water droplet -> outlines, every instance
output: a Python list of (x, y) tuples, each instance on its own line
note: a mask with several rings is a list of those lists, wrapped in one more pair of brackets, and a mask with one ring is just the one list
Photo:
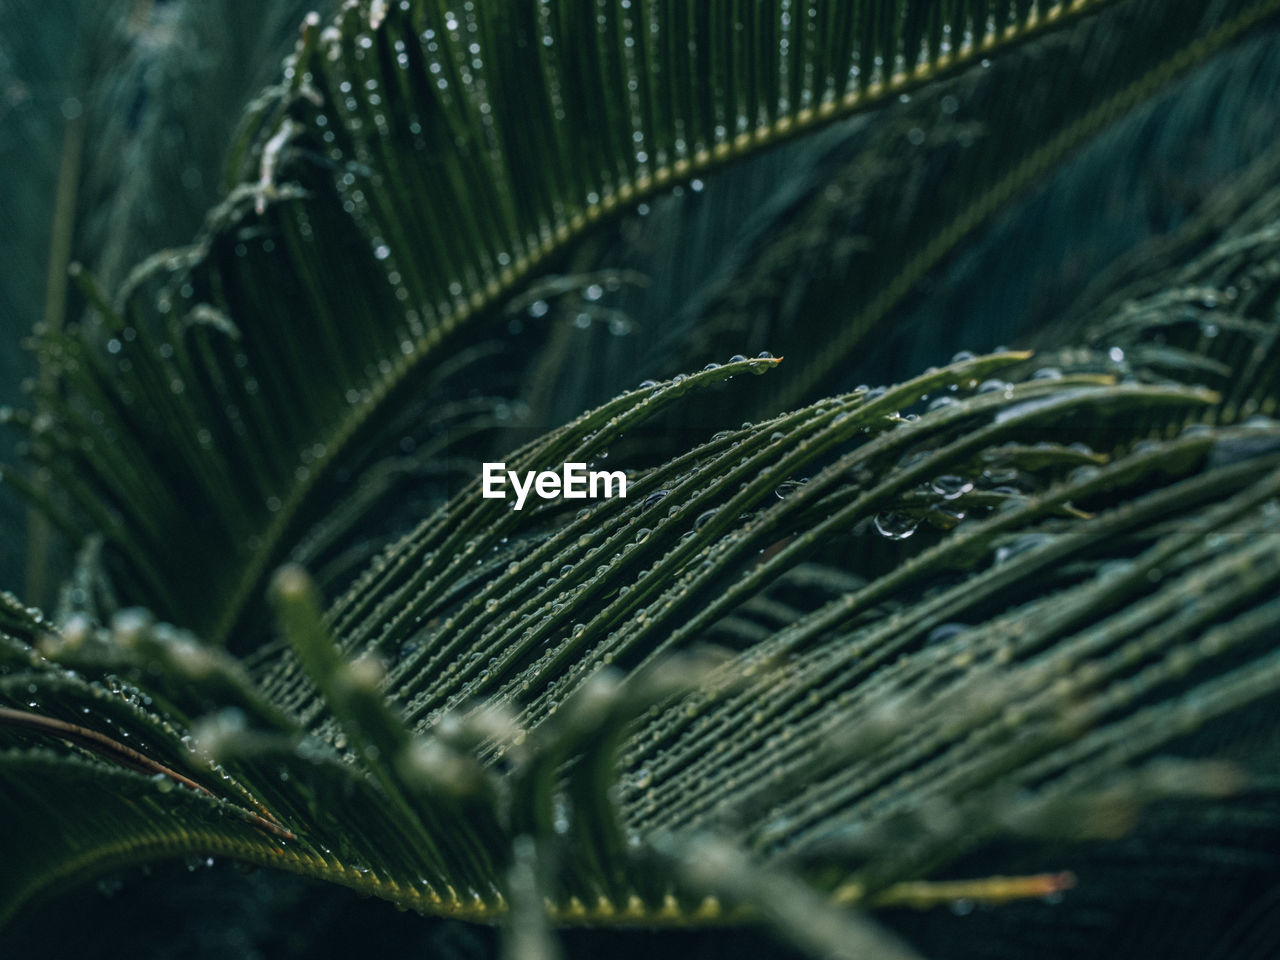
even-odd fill
[(1002, 564), (1021, 554), (1050, 542), (1052, 538), (1050, 534), (1026, 534), (1018, 537), (1011, 542), (997, 548), (995, 556), (995, 564)]
[(661, 489), (651, 493), (643, 500), (641, 506), (643, 510), (657, 503), (672, 492), (668, 489)]
[(955, 499), (972, 490), (973, 484), (961, 477), (952, 475), (944, 475), (934, 479), (930, 484), (932, 491), (947, 500)]
[(789, 495), (797, 490), (806, 481), (794, 481), (788, 480), (779, 485), (774, 492), (776, 497), (780, 499), (784, 499)]
[(971, 628), (966, 624), (953, 622), (943, 624), (936, 627), (928, 634), (926, 641), (927, 644), (939, 643), (948, 640), (957, 635)]
[(891, 511), (875, 515), (873, 522), (878, 533), (890, 540), (904, 540), (913, 535), (919, 524), (919, 520), (906, 514)]

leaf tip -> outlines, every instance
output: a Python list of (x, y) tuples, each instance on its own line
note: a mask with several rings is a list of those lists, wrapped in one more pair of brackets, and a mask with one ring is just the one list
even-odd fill
[(311, 579), (305, 570), (297, 564), (286, 564), (278, 569), (272, 578), (270, 586), (271, 596), (278, 602), (291, 604), (305, 601), (313, 597), (314, 589)]

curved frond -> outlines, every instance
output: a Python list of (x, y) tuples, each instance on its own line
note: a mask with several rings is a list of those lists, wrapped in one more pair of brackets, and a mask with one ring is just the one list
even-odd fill
[[(676, 926), (764, 920), (811, 953), (908, 957), (911, 950), (880, 926), (896, 910), (1057, 897), (1079, 880), (1094, 900), (1135, 894), (1086, 870), (1142, 829), (1169, 846), (1160, 882), (1173, 885), (1278, 834), (1274, 723), (1258, 720), (1280, 702), (1280, 657), (1273, 642), (1280, 584), (1280, 360), (1276, 157), (1271, 154), (1146, 264), (1119, 261), (1031, 352), (996, 348), (881, 387), (853, 386), (847, 361), (982, 222), (1101, 128), (1274, 13), (1275, 0), (1163, 5), (1144, 0), (604, 4), (582, 1), (464, 4), (348, 2), (330, 24), (308, 15), (282, 83), (254, 101), (231, 152), (234, 187), (191, 247), (156, 253), (110, 294), (75, 270), (88, 311), (80, 323), (40, 332), (36, 408), (3, 413), (28, 436), (36, 473), (12, 478), (83, 551), (56, 622), (0, 596), (0, 922), (45, 891), (125, 864), (209, 852), (331, 881), (431, 915), (503, 921), (512, 945), (547, 950), (547, 924)], [(627, 496), (514, 503), (482, 496), (471, 456), (500, 450), (524, 397), (554, 384), (568, 341), (517, 335), (557, 297), (597, 304), (606, 288), (638, 280), (587, 243), (640, 204), (744, 159), (775, 170), (802, 154), (809, 181), (840, 188), (778, 201), (731, 278), (691, 299), (665, 289), (654, 356), (715, 344), (757, 307), (791, 355), (742, 357), (623, 391), (506, 455), (516, 472), (581, 462), (625, 476)], [(993, 165), (940, 142), (896, 165), (894, 138), (948, 96), (1010, 145)], [(838, 234), (845, 271), (785, 284), (786, 271)], [(881, 127), (835, 122), (882, 105)], [(1032, 78), (1043, 84), (1022, 114), (1009, 106)], [(902, 217), (898, 235), (854, 233)], [(1052, 82), (1069, 76), (1089, 88), (1079, 99)], [(1206, 821), (1209, 839), (1178, 833)]]
[[(1170, 383), (1119, 383), (1103, 372), (997, 379), (1025, 354), (969, 358), (889, 389), (857, 390), (758, 424), (721, 432), (668, 463), (633, 470), (629, 498), (598, 501), (572, 517), (559, 502), (522, 512), (467, 491), (381, 557), (325, 614), (306, 576), (292, 567), (276, 577), (275, 598), (289, 647), (247, 673), (224, 653), (132, 615), (106, 635), (76, 623), (58, 633), (15, 610), (6, 640), (4, 794), (18, 836), (54, 838), (20, 844), (14, 875), (30, 885), (57, 882), (59, 863), (90, 869), (159, 855), (211, 850), (336, 881), (426, 912), (495, 919), (517, 904), (522, 856), (560, 923), (693, 923), (764, 915), (801, 937), (825, 910), (1044, 895), (1071, 883), (1057, 862), (1026, 878), (934, 882), (950, 863), (996, 838), (1054, 835), (1073, 841), (1109, 836), (1145, 805), (1183, 794), (1219, 798), (1266, 788), (1264, 757), (1236, 765), (1202, 758), (1190, 736), (1276, 694), (1280, 668), (1267, 640), (1276, 605), (1280, 436), (1274, 428), (1195, 425), (1217, 394)], [(558, 459), (592, 461), (665, 405), (697, 403), (697, 391), (776, 360), (745, 360), (625, 394), (512, 456), (516, 469)], [(167, 773), (123, 773), (102, 750), (73, 766), (51, 762), (47, 740), (68, 740), (15, 713), (62, 719), (137, 749), (209, 791), (193, 790)], [(784, 625), (735, 649), (699, 646), (722, 623), (768, 598), (794, 605)], [(91, 811), (68, 790), (56, 806), (29, 804), (23, 789), (54, 789), (58, 775), (94, 779), (114, 799)], [(865, 539), (918, 548), (885, 567), (856, 560)], [(1135, 444), (1151, 416), (1193, 423), (1179, 437)], [(795, 579), (814, 560), (851, 571), (796, 594)], [(760, 866), (749, 882), (736, 863)]]
[(266, 577), (340, 494), (334, 492), (414, 395), (426, 391), (443, 343), (465, 344), (473, 319), (490, 314), (594, 225), (674, 183), (894, 96), (1106, 5), (1101, 1), (981, 5), (903, 2), (895, 5), (820, 3), (795, 16), (787, 3), (744, 9), (730, 3), (695, 11), (658, 3), (600, 13), (594, 4), (492, 6), (453, 14), (431, 3), (347, 5), (331, 27), (309, 17), (284, 87), (252, 112), (238, 170), (247, 179), (214, 214), (197, 248), (156, 258), (128, 280), (112, 306), (97, 296), (95, 318), (67, 335), (51, 334), (42, 348), (45, 363), (70, 390), (43, 398), (61, 426), (36, 453), (88, 523), (106, 536), (125, 593), (221, 642), (255, 625), (245, 610), (259, 601)]

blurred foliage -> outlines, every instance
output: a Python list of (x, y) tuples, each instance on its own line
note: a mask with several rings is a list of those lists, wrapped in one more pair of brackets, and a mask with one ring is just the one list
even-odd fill
[[(58, 327), (79, 317), (86, 305), (64, 275), (69, 262), (85, 263), (107, 284), (115, 287), (135, 264), (158, 249), (188, 242), (208, 211), (226, 192), (227, 147), (249, 101), (279, 74), (281, 58), (291, 49), (301, 17), (314, 3), (177, 2), (173, 0), (104, 0), (100, 2), (5, 0), (0, 11), (0, 164), (14, 174), (0, 182), (0, 255), (8, 266), (0, 278), (0, 331), (15, 346), (37, 325)], [(0, 557), (0, 584), (26, 590), (23, 510), (9, 487), (0, 487), (0, 505), (7, 533)], [(37, 375), (31, 351), (9, 349), (0, 356), (0, 403), (18, 403), (21, 383)], [(2, 449), (11, 461), (15, 438), (6, 432)], [(53, 592), (30, 599), (49, 603)]]

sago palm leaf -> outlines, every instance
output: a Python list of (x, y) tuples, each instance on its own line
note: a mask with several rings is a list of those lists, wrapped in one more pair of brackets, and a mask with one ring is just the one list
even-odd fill
[[(112, 303), (90, 291), (96, 310), (68, 336), (50, 335), (41, 352), (60, 389), (43, 402), (77, 432), (36, 433), (35, 453), (72, 504), (61, 525), (76, 539), (92, 528), (107, 537), (107, 558), (125, 594), (217, 641), (251, 645), (263, 622), (245, 611), (257, 604), (267, 575), (351, 489), (371, 454), (384, 452), (440, 381), (440, 361), (489, 329), (480, 323), (595, 225), (664, 188), (889, 98), (1108, 4), (820, 4), (794, 11), (785, 3), (743, 10), (732, 4), (692, 11), (656, 3), (602, 13), (590, 4), (451, 12), (431, 4), (347, 6), (332, 28), (309, 19), (284, 87), (258, 105), (238, 154), (244, 183), (214, 215), (197, 248), (161, 256), (137, 272)], [(1238, 33), (1268, 11), (1267, 3), (1220, 10), (1213, 18), (1138, 5), (1130, 13), (1156, 18), (1160, 31), (1129, 24), (1136, 48), (1110, 60), (1136, 65), (1102, 90), (1151, 69), (1167, 73)], [(1137, 81), (1122, 103), (1152, 85)], [(842, 349), (813, 358), (820, 366)]]
[[(0, 278), (0, 322), (7, 342), (17, 345), (39, 319), (43, 330), (55, 331), (84, 311), (84, 303), (67, 276), (67, 264), (76, 259), (91, 264), (103, 281), (115, 286), (138, 260), (162, 247), (188, 243), (208, 208), (223, 196), (227, 146), (249, 100), (275, 78), (307, 6), (296, 2), (248, 7), (235, 3), (164, 3), (106, 0), (88, 7), (74, 2), (36, 3), (14, 0), (0, 6), (0, 86), (5, 91), (0, 112), (0, 159), (15, 174), (0, 185), (0, 253), (9, 267)], [(20, 561), (29, 560), (25, 587), (33, 601), (52, 599), (54, 589), (41, 534), (32, 531), (29, 555), (18, 532), (22, 523), (5, 521), (13, 532), (0, 559), (6, 582), (21, 582)], [(28, 350), (5, 351), (0, 379), (0, 403), (19, 401), (21, 382), (41, 375)], [(12, 488), (0, 489), (0, 508), (8, 517)], [(5, 436), (0, 458), (12, 461), (10, 437)], [(47, 370), (43, 391), (56, 390)]]
[[(84, 278), (89, 318), (40, 342), (51, 378), (37, 414), (16, 413), (55, 488), (25, 483), (84, 552), (59, 623), (9, 600), (0, 614), (0, 809), (4, 816), (3, 917), (46, 890), (123, 865), (192, 853), (217, 854), (333, 881), (430, 914), (505, 921), (514, 954), (548, 950), (544, 913), (560, 924), (686, 925), (767, 919), (809, 951), (846, 956), (909, 955), (867, 911), (1056, 896), (1072, 884), (1072, 861), (1127, 834), (1149, 806), (1217, 826), (1212, 844), (1156, 835), (1185, 858), (1177, 883), (1275, 833), (1275, 766), (1259, 711), (1274, 707), (1280, 433), (1270, 419), (1276, 396), (1274, 170), (1262, 165), (1231, 210), (1228, 228), (1190, 230), (1157, 271), (1060, 329), (1035, 361), (1019, 351), (964, 357), (891, 387), (849, 389), (805, 405), (883, 316), (984, 217), (1109, 118), (1269, 15), (1272, 5), (1034, 4), (524, 4), (480, 9), (377, 2), (346, 7), (331, 28), (309, 18), (285, 84), (255, 104), (236, 154), (242, 185), (212, 214), (198, 245), (145, 263), (111, 299)], [(582, 461), (628, 472), (628, 498), (512, 508), (452, 479), (447, 432), (484, 435), (531, 368), (493, 341), (502, 312), (615, 278), (575, 278), (583, 237), (664, 189), (940, 78), (1060, 25), (1087, 48), (1115, 34), (1076, 109), (1028, 131), (993, 170), (974, 164), (864, 270), (865, 298), (814, 315), (811, 332), (839, 333), (838, 343), (782, 363), (764, 354), (633, 388), (506, 457), (520, 471)], [(383, 458), (397, 444), (448, 498), (350, 578), (399, 479)], [(275, 620), (255, 610), (272, 572), (288, 557), (318, 568), (337, 596), (327, 610), (300, 566), (274, 574)], [(702, 427), (733, 406), (781, 410), (764, 386), (795, 366), (784, 413)], [(115, 589), (194, 633), (127, 609), (100, 627)], [(1023, 855), (1011, 877), (980, 867), (1003, 845)], [(998, 74), (954, 91), (1003, 102)], [(680, 442), (654, 443), (651, 431), (683, 422)]]
[[(868, 906), (1045, 895), (1069, 883), (1053, 862), (1037, 876), (931, 885), (921, 879), (998, 835), (1110, 836), (1150, 801), (1176, 793), (1266, 795), (1266, 782), (1225, 763), (1141, 764), (1193, 730), (1274, 692), (1280, 673), (1267, 643), (1277, 577), (1274, 525), (1280, 434), (1271, 427), (1203, 428), (1128, 452), (1115, 415), (1168, 410), (1183, 421), (1216, 397), (1189, 387), (1114, 383), (1099, 373), (1011, 382), (993, 379), (1019, 355), (971, 359), (883, 392), (857, 391), (755, 426), (727, 431), (672, 462), (637, 474), (630, 501), (603, 501), (569, 518), (557, 506), (522, 514), (468, 491), (382, 558), (323, 618), (305, 574), (290, 568), (275, 579), (282, 628), (292, 647), (248, 674), (225, 654), (135, 615), (121, 615), (109, 636), (77, 621), (57, 632), (16, 607), (7, 615), (4, 797), (15, 850), (6, 904), (64, 876), (182, 852), (212, 852), (332, 879), (427, 912), (483, 918), (550, 905), (560, 922), (687, 923), (767, 915), (818, 950), (879, 937), (786, 878), (804, 875), (835, 902)], [(742, 652), (697, 652), (696, 639), (824, 550), (847, 555), (849, 536), (901, 538), (930, 520), (949, 530), (915, 556), (860, 584), (831, 582), (831, 594)], [(663, 404), (697, 402), (688, 392), (770, 361), (743, 361), (629, 394), (525, 449), (512, 466), (595, 456)], [(989, 485), (998, 470), (1016, 475), (1021, 491)], [(101, 791), (89, 817), (80, 790)], [(901, 418), (934, 395), (933, 410)], [(1112, 458), (1080, 444), (1101, 439)]]

